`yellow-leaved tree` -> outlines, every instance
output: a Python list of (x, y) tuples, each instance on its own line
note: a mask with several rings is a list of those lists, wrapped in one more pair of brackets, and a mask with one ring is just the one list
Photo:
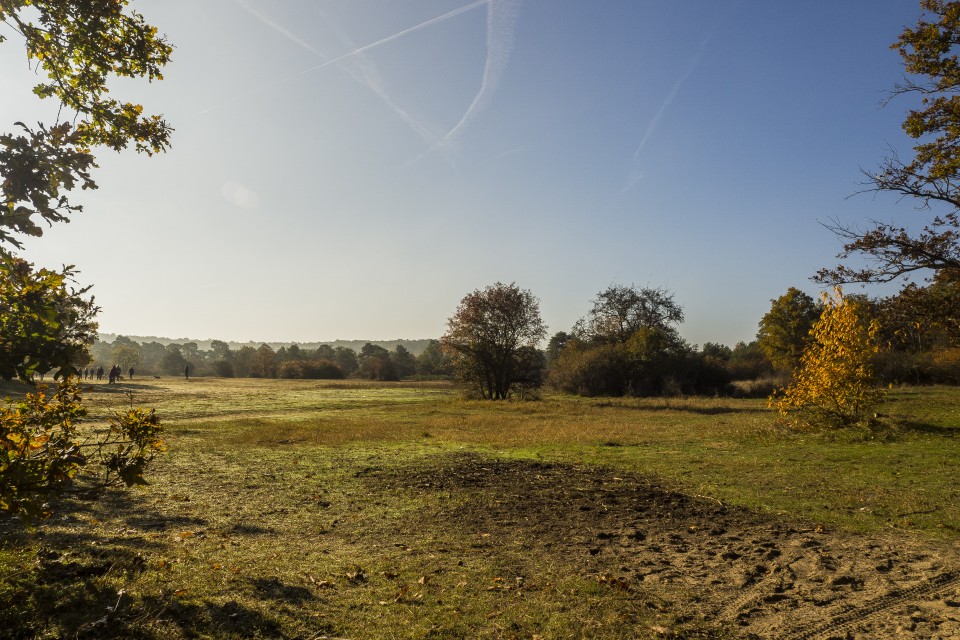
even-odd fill
[(811, 339), (788, 386), (775, 392), (770, 399), (770, 406), (776, 408), (786, 422), (796, 427), (847, 426), (864, 420), (884, 398), (884, 391), (877, 386), (872, 364), (873, 358), (881, 350), (877, 339), (879, 324), (874, 320), (869, 320), (863, 304), (855, 300), (844, 299), (841, 288), (836, 287), (833, 296), (822, 293), (823, 313), (810, 332)]

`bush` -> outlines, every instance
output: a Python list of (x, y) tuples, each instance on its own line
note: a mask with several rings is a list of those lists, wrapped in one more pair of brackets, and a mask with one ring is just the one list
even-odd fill
[(772, 395), (770, 405), (776, 407), (785, 421), (795, 426), (817, 427), (822, 426), (846, 426), (862, 421), (883, 398), (883, 392), (877, 388), (872, 362), (879, 349), (875, 338), (880, 328), (876, 321), (867, 321), (861, 304), (844, 299), (841, 290), (837, 287), (833, 298), (823, 294), (824, 310), (811, 330), (811, 342), (802, 354), (800, 365), (787, 388)]
[(626, 394), (629, 385), (627, 372), (628, 366), (625, 355), (619, 345), (607, 344), (594, 347), (581, 346), (580, 343), (571, 343), (558, 354), (549, 373), (549, 383), (556, 389), (564, 392), (586, 396), (622, 396)]
[(550, 385), (561, 391), (587, 396), (635, 396), (639, 397), (692, 394), (721, 394), (731, 378), (722, 363), (713, 358), (704, 356), (691, 348), (674, 332), (655, 327), (645, 327), (635, 331), (624, 343), (570, 341), (555, 357), (549, 376)]
[(343, 372), (334, 362), (327, 360), (293, 360), (283, 362), (278, 369), (278, 376), (283, 379), (342, 379), (345, 377)]
[(771, 377), (748, 380), (735, 380), (729, 383), (726, 388), (726, 393), (732, 397), (737, 398), (769, 398), (779, 387), (783, 385), (783, 380)]
[(50, 514), (48, 499), (79, 483), (85, 489), (96, 491), (117, 484), (146, 484), (143, 473), (154, 452), (163, 449), (160, 423), (155, 413), (135, 408), (114, 415), (105, 436), (83, 438), (77, 427), (86, 415), (78, 387), (73, 381), (59, 383), (53, 396), (48, 396), (43, 389), (28, 394), (19, 402), (9, 402), (0, 411), (0, 510), (30, 518), (44, 517)]
[(213, 370), (215, 375), (219, 377), (232, 378), (235, 376), (234, 368), (231, 362), (224, 360), (219, 360), (213, 363)]

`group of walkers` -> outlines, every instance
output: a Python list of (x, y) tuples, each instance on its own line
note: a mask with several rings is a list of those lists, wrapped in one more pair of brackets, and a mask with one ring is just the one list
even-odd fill
[[(105, 372), (103, 366), (99, 366), (95, 368), (91, 367), (85, 368), (80, 371), (81, 378), (85, 380), (93, 380), (94, 378), (99, 381), (104, 378)], [(108, 372), (108, 383), (115, 383), (123, 379), (122, 370), (119, 365), (113, 365)], [(133, 379), (135, 371), (131, 366), (128, 371), (129, 379)]]

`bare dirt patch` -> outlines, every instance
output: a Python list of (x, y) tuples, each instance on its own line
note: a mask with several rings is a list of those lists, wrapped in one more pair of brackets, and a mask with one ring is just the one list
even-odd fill
[(373, 492), (408, 492), (421, 498), (432, 493), (445, 495), (445, 501), (425, 501), (430, 507), (399, 525), (412, 531), (433, 527), (454, 531), (462, 540), (476, 540), (473, 552), (492, 558), (505, 551), (504, 541), (523, 541), (509, 553), (546, 558), (610, 589), (656, 600), (674, 612), (673, 630), (653, 629), (654, 636), (810, 639), (843, 638), (960, 638), (960, 553), (950, 545), (903, 536), (865, 537), (829, 531), (816, 526), (730, 506), (710, 498), (673, 492), (646, 478), (608, 469), (522, 460), (498, 460), (471, 453), (438, 456), (406, 468), (365, 469), (360, 475)]

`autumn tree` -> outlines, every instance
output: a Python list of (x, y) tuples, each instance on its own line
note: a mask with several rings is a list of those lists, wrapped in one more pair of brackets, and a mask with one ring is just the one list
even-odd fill
[[(144, 114), (140, 105), (115, 99), (109, 91), (118, 77), (160, 79), (160, 68), (168, 61), (172, 49), (138, 13), (127, 10), (128, 0), (1, 0), (0, 19), (8, 28), (0, 42), (12, 31), (23, 40), (29, 62), (39, 82), (32, 91), (40, 98), (50, 98), (59, 103), (55, 122), (14, 123), (15, 133), (0, 133), (0, 281), (0, 325), (4, 378), (13, 374), (22, 379), (51, 365), (66, 375), (78, 358), (85, 356), (96, 325), (91, 321), (96, 309), (80, 292), (66, 289), (74, 274), (69, 266), (60, 273), (38, 270), (10, 255), (9, 246), (21, 248), (20, 235), (41, 236), (41, 224), (65, 221), (82, 207), (70, 201), (68, 192), (98, 187), (90, 174), (96, 164), (92, 149), (102, 146), (118, 151), (132, 144), (139, 151), (151, 154), (167, 148), (171, 129), (160, 116)], [(76, 427), (84, 412), (78, 387), (65, 375), (51, 401), (42, 390), (0, 410), (0, 510), (29, 515), (46, 515), (47, 498), (82, 477), (90, 479), (97, 467), (107, 474), (95, 487), (110, 485), (113, 478), (128, 484), (141, 483), (148, 450), (159, 443), (159, 423), (155, 415), (136, 409), (118, 417), (109, 430), (84, 443)]]
[(845, 299), (840, 289), (836, 288), (832, 297), (827, 294), (822, 295), (823, 311), (811, 330), (811, 341), (802, 354), (800, 364), (789, 385), (772, 396), (769, 404), (778, 410), (784, 420), (796, 426), (816, 427), (821, 426), (847, 426), (861, 421), (869, 415), (882, 399), (884, 394), (877, 386), (873, 368), (873, 359), (880, 349), (876, 339), (879, 329), (878, 323), (868, 318), (862, 302)]
[(782, 370), (791, 371), (799, 364), (801, 356), (808, 342), (810, 330), (820, 314), (820, 308), (812, 297), (796, 288), (790, 286), (786, 293), (771, 302), (771, 308), (760, 321), (757, 336), (757, 343), (775, 367)]
[(572, 336), (566, 332), (560, 331), (552, 335), (548, 341), (545, 353), (545, 363), (549, 368), (552, 364), (567, 345)]
[(255, 362), (257, 355), (257, 350), (249, 345), (244, 345), (234, 353), (233, 360), (235, 376), (244, 377), (251, 376), (254, 370)]
[(339, 346), (334, 349), (334, 355), (333, 360), (340, 369), (348, 376), (352, 374), (357, 370), (359, 365), (356, 352), (349, 348), (343, 346)]
[(255, 352), (250, 373), (251, 377), (266, 378), (272, 378), (276, 377), (277, 369), (277, 362), (276, 353), (272, 347), (266, 344), (262, 344)]
[(451, 356), (456, 374), (463, 384), (486, 399), (500, 400), (508, 398), (522, 368), (526, 367), (530, 359), (524, 349), (537, 347), (546, 334), (546, 328), (541, 318), (538, 299), (528, 290), (522, 290), (514, 282), (508, 285), (498, 282), (481, 290), (476, 290), (463, 298), (453, 316), (447, 320), (448, 330), (441, 340), (442, 349)]
[(956, 49), (960, 43), (960, 1), (920, 0), (921, 14), (916, 27), (906, 27), (892, 46), (902, 57), (907, 79), (894, 87), (890, 98), (906, 95), (920, 97), (920, 108), (909, 110), (902, 126), (907, 135), (917, 141), (912, 158), (903, 160), (892, 152), (876, 171), (867, 172), (867, 191), (892, 193), (914, 201), (918, 209), (930, 212), (931, 216), (919, 233), (894, 224), (875, 222), (871, 228), (864, 230), (834, 224), (829, 227), (846, 243), (838, 258), (845, 260), (855, 255), (867, 258), (867, 266), (860, 268), (842, 264), (832, 269), (822, 269), (815, 278), (822, 282), (887, 282), (912, 273), (960, 268), (960, 109), (960, 62)]
[(58, 378), (69, 374), (86, 362), (87, 349), (93, 344), (98, 326), (94, 319), (97, 309), (92, 298), (84, 297), (90, 287), (75, 289), (72, 285), (75, 272), (70, 266), (59, 272), (44, 269), (34, 270), (33, 265), (17, 257), (0, 255), (0, 379), (30, 381), (34, 374), (55, 370)]
[(415, 357), (407, 348), (399, 343), (390, 354), (390, 359), (396, 373), (399, 378), (403, 378), (414, 375), (417, 369), (417, 361)]
[(189, 364), (184, 356), (180, 345), (176, 344), (169, 344), (166, 348), (165, 353), (160, 364), (162, 370), (165, 374), (172, 375), (181, 375)]
[(140, 350), (133, 346), (126, 344), (118, 344), (112, 349), (111, 356), (112, 361), (120, 366), (122, 371), (126, 372), (131, 368), (137, 369), (142, 365), (142, 359)]
[(15, 234), (42, 235), (41, 221), (49, 223), (64, 221), (83, 207), (68, 200), (67, 193), (77, 188), (92, 189), (98, 187), (90, 174), (96, 163), (92, 150), (100, 145), (118, 151), (132, 145), (137, 151), (151, 154), (167, 149), (172, 130), (161, 116), (145, 114), (141, 105), (113, 98), (110, 89), (118, 77), (161, 79), (161, 68), (169, 61), (172, 48), (139, 13), (127, 10), (128, 0), (6, 0), (0, 3), (0, 19), (23, 40), (29, 62), (40, 81), (33, 90), (37, 96), (59, 102), (58, 119), (51, 123), (15, 123), (17, 133), (0, 134), (0, 245), (22, 246)]

